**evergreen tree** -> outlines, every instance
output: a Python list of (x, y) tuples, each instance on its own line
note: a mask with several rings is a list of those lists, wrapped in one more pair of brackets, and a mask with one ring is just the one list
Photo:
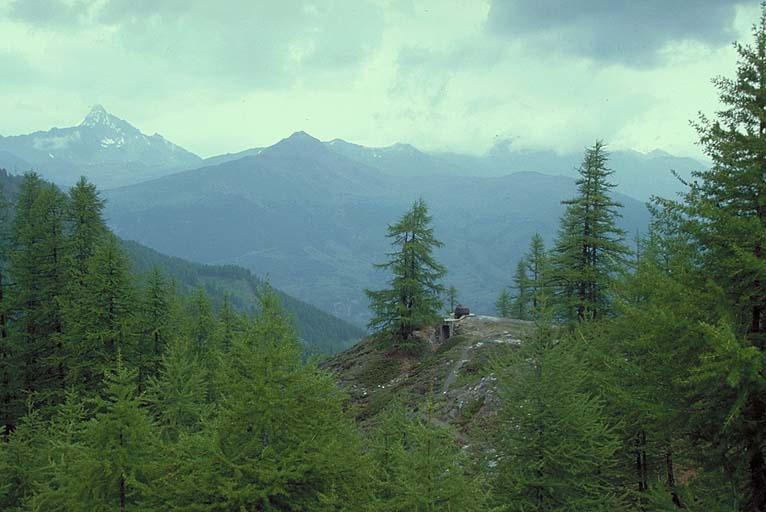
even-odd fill
[(433, 258), (432, 250), (443, 245), (433, 235), (433, 230), (430, 226), (431, 220), (426, 203), (421, 199), (415, 202), (410, 210), (396, 223), (389, 226), (387, 236), (396, 250), (389, 254), (390, 260), (375, 267), (391, 270), (393, 277), (389, 282), (390, 288), (378, 291), (366, 290), (374, 317), (369, 322), (369, 327), (380, 329), (390, 335), (402, 346), (412, 346), (412, 335), (414, 331), (437, 321), (442, 304), (440, 297), (443, 292), (443, 286), (438, 282), (446, 273), (446, 269)]
[(426, 406), (426, 418), (408, 418), (402, 405), (396, 404), (381, 415), (380, 424), (372, 434), (370, 442), (370, 451), (374, 467), (374, 493), (373, 510), (384, 512), (407, 511), (419, 512), (454, 511), (487, 511), (487, 495), (482, 477), (472, 470), (468, 461), (457, 445), (454, 437), (446, 428), (432, 426), (432, 406), (430, 399)]
[(499, 317), (504, 318), (511, 318), (513, 311), (513, 302), (510, 293), (504, 288), (499, 295), (495, 303), (496, 310)]
[(527, 287), (528, 285), (532, 311), (537, 311), (539, 307), (539, 298), (542, 294), (546, 294), (547, 279), (549, 279), (548, 258), (543, 239), (539, 233), (535, 233), (531, 240), (529, 248), (523, 260), (525, 267), (525, 274), (527, 277)]
[(527, 262), (522, 258), (517, 263), (516, 269), (513, 280), (516, 291), (516, 295), (513, 302), (513, 314), (519, 319), (524, 320), (528, 318), (531, 300), (529, 285), (529, 278), (527, 274)]
[(199, 431), (203, 426), (203, 421), (207, 421), (212, 414), (208, 394), (208, 372), (201, 364), (189, 343), (181, 341), (174, 341), (162, 356), (159, 375), (150, 377), (147, 392), (147, 401), (164, 435), (175, 440), (180, 434)]
[(79, 389), (94, 390), (98, 388), (102, 375), (116, 364), (118, 350), (122, 352), (128, 361), (135, 363), (138, 359), (136, 343), (135, 322), (136, 304), (132, 276), (129, 270), (129, 263), (118, 239), (110, 234), (98, 244), (89, 260), (79, 296), (66, 305), (67, 327), (66, 335), (71, 364), (70, 383)]
[(9, 298), (8, 306), (13, 322), (9, 325), (8, 358), (5, 362), (12, 368), (12, 381), (2, 401), (9, 408), (1, 415), (11, 422), (23, 414), (23, 392), (37, 393), (44, 402), (53, 404), (62, 396), (65, 370), (65, 361), (61, 337), (62, 329), (62, 316), (60, 301), (65, 286), (66, 268), (65, 238), (63, 220), (66, 199), (56, 187), (46, 183), (35, 173), (27, 173), (21, 183), (15, 215), (11, 228), (11, 244), (9, 273), (13, 282), (13, 291)]
[(189, 306), (189, 336), (192, 342), (195, 352), (198, 356), (202, 357), (212, 349), (211, 344), (212, 337), (215, 329), (215, 323), (213, 315), (212, 305), (204, 289), (200, 287), (191, 299)]
[(457, 290), (454, 286), (450, 286), (446, 291), (447, 301), (449, 305), (449, 309), (448, 314), (454, 312), (455, 307), (458, 303), (458, 299)]
[(180, 447), (180, 461), (167, 470), (168, 478), (163, 481), (163, 499), (179, 510), (310, 510), (314, 511), (361, 510), (368, 500), (365, 490), (367, 478), (358, 435), (344, 411), (345, 398), (329, 375), (301, 362), (302, 348), (293, 328), (285, 318), (275, 293), (267, 288), (260, 293), (262, 303), (257, 317), (242, 339), (236, 339), (220, 368), (218, 388), (226, 391), (219, 404), (219, 414), (200, 434), (185, 438)]
[(142, 406), (142, 399), (137, 393), (137, 371), (125, 369), (120, 357), (117, 357), (116, 370), (106, 373), (104, 397), (97, 402), (98, 410), (83, 435), (84, 451), (83, 456), (74, 462), (69, 471), (72, 476), (61, 491), (68, 501), (72, 511), (147, 510), (157, 466), (157, 442), (153, 423), (147, 412)]
[(139, 351), (140, 389), (148, 377), (156, 373), (164, 349), (172, 337), (173, 329), (172, 312), (173, 292), (169, 282), (156, 266), (154, 267), (148, 277), (142, 305), (142, 314), (138, 320), (142, 332), (142, 336)]
[(548, 318), (541, 314), (537, 320), (535, 335), (526, 341), (519, 350), (512, 349), (496, 362), (495, 372), (499, 383), (499, 392), (504, 404), (500, 417), (501, 421), (498, 444), (500, 458), (496, 471), (495, 495), (502, 510), (535, 511), (560, 510), (573, 511), (615, 511), (622, 507), (611, 479), (614, 474), (619, 443), (615, 433), (606, 422), (603, 402), (583, 390), (588, 375), (568, 343), (558, 341)]
[(559, 299), (562, 316), (569, 321), (584, 321), (600, 318), (610, 311), (611, 296), (615, 274), (623, 268), (625, 258), (629, 252), (623, 243), (624, 232), (615, 225), (619, 214), (618, 210), (622, 205), (611, 198), (610, 189), (615, 186), (607, 180), (613, 173), (607, 166), (608, 156), (601, 141), (597, 141), (592, 147), (587, 149), (579, 171), (580, 177), (577, 181), (577, 194), (574, 199), (562, 202), (568, 206), (561, 220), (559, 233), (554, 250), (554, 281), (558, 288)]
[(740, 510), (766, 512), (766, 407), (766, 359), (763, 354), (766, 343), (766, 185), (763, 178), (766, 166), (766, 5), (762, 5), (761, 22), (753, 27), (753, 45), (734, 44), (739, 57), (735, 78), (718, 77), (714, 80), (723, 108), (711, 119), (702, 114), (696, 126), (703, 149), (712, 162), (711, 169), (697, 173), (685, 200), (690, 221), (688, 227), (699, 247), (702, 267), (710, 278), (727, 293), (729, 309), (734, 325), (722, 325), (709, 337), (714, 357), (703, 359), (699, 369), (701, 400), (724, 415), (708, 415), (706, 419), (719, 422), (717, 431), (723, 430), (723, 435), (710, 439), (739, 453), (746, 462), (743, 494), (747, 497)]
[(104, 200), (100, 198), (99, 194), (95, 186), (82, 177), (78, 182), (69, 192), (69, 198), (66, 217), (70, 235), (68, 241), (69, 249), (68, 254), (72, 261), (71, 266), (72, 278), (77, 285), (81, 285), (83, 277), (87, 273), (89, 260), (94, 253), (97, 246), (107, 234), (107, 229), (103, 220), (102, 213), (104, 206)]
[(225, 294), (223, 300), (218, 316), (215, 332), (215, 346), (220, 350), (224, 352), (229, 351), (236, 336), (241, 333), (243, 329), (243, 325), (242, 321), (233, 308), (228, 294)]
[(0, 390), (0, 429), (4, 430), (12, 427), (12, 420), (10, 414), (13, 397), (10, 393), (14, 387), (14, 382), (18, 379), (14, 376), (15, 370), (10, 364), (12, 353), (9, 336), (8, 319), (9, 298), (8, 293), (8, 268), (10, 249), (10, 213), (11, 205), (5, 195), (3, 184), (0, 181)]

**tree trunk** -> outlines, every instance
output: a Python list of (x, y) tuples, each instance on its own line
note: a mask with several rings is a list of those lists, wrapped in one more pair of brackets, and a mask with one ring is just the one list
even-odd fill
[(682, 509), (686, 508), (677, 492), (673, 463), (672, 441), (668, 440), (665, 457), (666, 463), (667, 482), (672, 501), (677, 508)]
[(635, 454), (636, 458), (636, 468), (637, 486), (639, 492), (644, 492), (648, 490), (648, 480), (647, 476), (648, 472), (647, 463), (647, 458), (645, 449), (646, 441), (646, 432), (642, 430), (636, 434), (635, 444), (636, 448)]

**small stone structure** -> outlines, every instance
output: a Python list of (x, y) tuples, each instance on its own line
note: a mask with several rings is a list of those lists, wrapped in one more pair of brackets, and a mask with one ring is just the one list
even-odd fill
[(470, 310), (467, 306), (460, 304), (455, 307), (454, 312), (454, 317), (457, 319), (470, 315)]

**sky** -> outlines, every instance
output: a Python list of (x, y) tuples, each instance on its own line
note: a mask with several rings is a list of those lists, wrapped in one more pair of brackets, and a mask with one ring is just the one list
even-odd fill
[(339, 138), (370, 146), (410, 143), (424, 150), (480, 154), (509, 139), (513, 148), (576, 152), (602, 138), (612, 149), (663, 150), (682, 156), (702, 155), (689, 121), (718, 107), (717, 93), (710, 80), (717, 75), (732, 76), (737, 64), (732, 41), (748, 42), (759, 15), (758, 1), (682, 0), (615, 1), (611, 0), (278, 0), (0, 0), (0, 136), (78, 124), (95, 103), (149, 134), (158, 133), (203, 157), (271, 144), (301, 129), (323, 140)]

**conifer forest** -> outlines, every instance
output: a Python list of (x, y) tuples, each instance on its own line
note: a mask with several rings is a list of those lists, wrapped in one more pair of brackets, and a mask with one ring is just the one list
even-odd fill
[[(417, 153), (415, 147), (366, 148), (337, 139), (324, 144), (301, 131), (273, 146), (203, 160), (157, 135), (149, 136), (96, 106), (80, 127), (51, 130), (57, 143), (41, 143), (47, 132), (0, 138), (0, 231), (0, 511), (559, 512), (766, 512), (766, 4), (762, 4), (748, 39), (735, 43), (730, 73), (706, 77), (719, 106), (675, 128), (692, 132), (702, 156), (687, 176), (681, 168), (663, 168), (677, 188), (636, 201), (622, 186), (624, 154), (612, 148), (610, 128), (581, 151), (560, 198), (544, 174), (519, 173), (514, 184), (499, 175), (460, 180), (450, 170), (491, 164), (451, 154)], [(68, 156), (86, 178), (65, 174), (61, 145), (84, 141), (96, 132), (100, 154), (162, 155), (167, 167), (130, 160), (136, 183), (123, 182), (116, 160), (87, 161), (82, 147)], [(444, 174), (393, 176), (405, 158), (413, 166), (444, 165)], [(530, 198), (525, 213), (512, 209), (512, 187)], [(391, 202), (376, 206), (366, 190), (376, 190)], [(463, 211), (459, 202), (476, 194), (481, 198)], [(6, 12), (21, 17), (20, 3)]]

